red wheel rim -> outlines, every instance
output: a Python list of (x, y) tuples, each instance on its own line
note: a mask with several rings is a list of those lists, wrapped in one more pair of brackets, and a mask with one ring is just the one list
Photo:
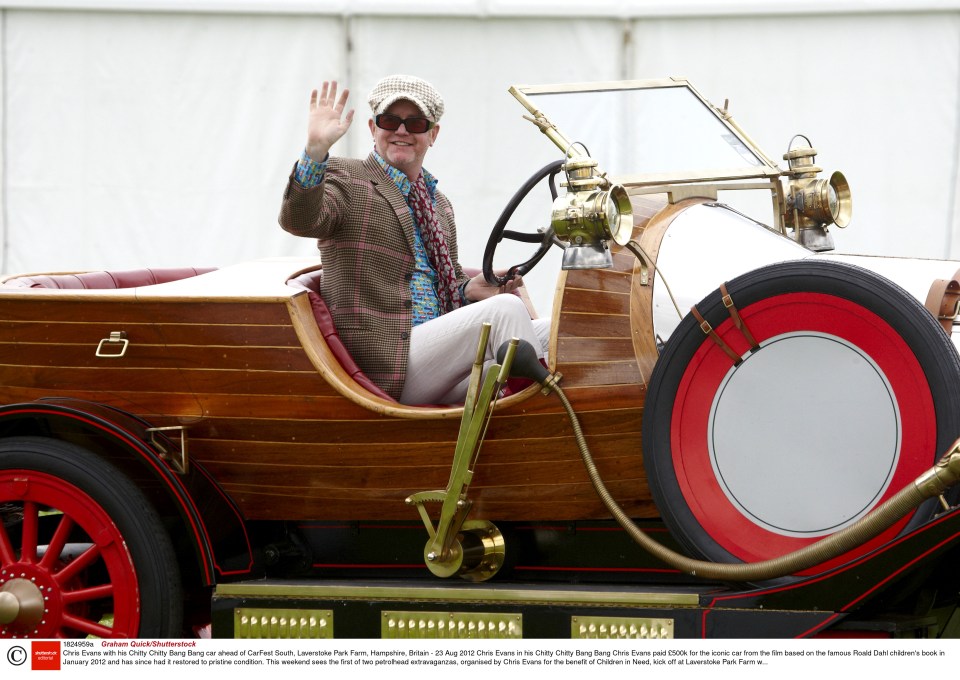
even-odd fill
[[(740, 311), (759, 343), (799, 331), (835, 336), (861, 350), (883, 374), (895, 398), (901, 425), (898, 457), (888, 483), (870, 507), (881, 504), (932, 464), (929, 452), (936, 447), (936, 417), (932, 398), (922, 368), (904, 339), (884, 320), (858, 304), (834, 296), (816, 293), (791, 293), (762, 300)], [(819, 538), (778, 534), (761, 526), (731, 502), (714, 470), (707, 433), (711, 425), (711, 410), (731, 370), (731, 362), (716, 344), (705, 340), (686, 367), (678, 389), (671, 420), (671, 446), (673, 466), (684, 501), (704, 531), (727, 552), (746, 562), (768, 559), (796, 550)], [(737, 351), (746, 353), (749, 348), (729, 319), (716, 329), (720, 336)], [(854, 552), (862, 553), (898, 533), (909, 520), (905, 519)], [(775, 485), (785, 480), (767, 480)]]
[[(23, 512), (21, 535), (18, 541), (0, 523), (0, 591), (19, 593), (22, 598), (21, 612), (13, 622), (0, 626), (0, 637), (135, 637), (139, 627), (139, 595), (135, 567), (121, 532), (101, 505), (79, 488), (60, 478), (43, 472), (13, 469), (0, 471), (0, 505), (9, 504), (20, 507)], [(112, 612), (112, 622), (91, 616), (93, 612)], [(38, 598), (42, 598), (42, 613), (35, 609)], [(34, 611), (22, 611), (27, 605), (34, 607)], [(41, 520), (46, 528), (41, 536)]]

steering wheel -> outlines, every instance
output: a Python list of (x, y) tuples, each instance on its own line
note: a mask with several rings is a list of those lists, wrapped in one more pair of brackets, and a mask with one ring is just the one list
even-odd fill
[[(531, 234), (505, 230), (506, 226), (516, 209), (533, 187), (545, 178), (548, 178), (551, 195), (554, 200), (558, 197), (555, 180), (556, 176), (563, 168), (565, 160), (561, 159), (550, 163), (539, 170), (525, 182), (508, 202), (495, 224), (488, 239), (483, 257), (482, 270), (485, 280), (492, 286), (502, 286), (516, 275), (523, 275), (532, 269), (544, 256), (554, 241), (554, 235), (552, 227), (541, 233)], [(493, 260), (497, 246), (504, 238), (526, 243), (540, 243), (539, 247), (531, 258), (520, 264), (510, 267), (506, 274), (501, 277), (496, 275), (493, 270)]]

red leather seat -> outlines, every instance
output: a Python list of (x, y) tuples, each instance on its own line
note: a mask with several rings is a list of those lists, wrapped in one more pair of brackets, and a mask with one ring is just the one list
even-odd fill
[(173, 268), (151, 269), (119, 271), (98, 271), (75, 274), (64, 274), (23, 276), (10, 279), (4, 282), (3, 286), (8, 288), (41, 289), (122, 289), (153, 285), (184, 279), (212, 271), (216, 268)]

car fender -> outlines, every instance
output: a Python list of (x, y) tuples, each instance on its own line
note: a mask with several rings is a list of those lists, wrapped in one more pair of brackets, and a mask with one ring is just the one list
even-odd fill
[(250, 575), (254, 567), (253, 555), (244, 520), (238, 508), (201, 465), (192, 462), (185, 473), (178, 472), (151, 441), (159, 440), (172, 449), (178, 448), (161, 433), (149, 433), (150, 424), (137, 417), (113, 407), (81, 400), (57, 398), (0, 406), (0, 437), (35, 435), (68, 440), (79, 444), (112, 462), (142, 488), (163, 517), (176, 517), (182, 530), (174, 538), (186, 542), (194, 552), (199, 579), (204, 586), (214, 585), (218, 580)]

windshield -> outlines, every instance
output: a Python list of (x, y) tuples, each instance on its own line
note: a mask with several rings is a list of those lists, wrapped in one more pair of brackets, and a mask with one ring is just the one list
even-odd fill
[(688, 181), (700, 179), (731, 179), (766, 176), (777, 172), (750, 143), (728, 124), (684, 81), (635, 81), (595, 85), (567, 85), (513, 88), (512, 93), (535, 115), (544, 115), (570, 143), (582, 145), (590, 156), (598, 160), (603, 171), (621, 183), (641, 183), (645, 181)]

